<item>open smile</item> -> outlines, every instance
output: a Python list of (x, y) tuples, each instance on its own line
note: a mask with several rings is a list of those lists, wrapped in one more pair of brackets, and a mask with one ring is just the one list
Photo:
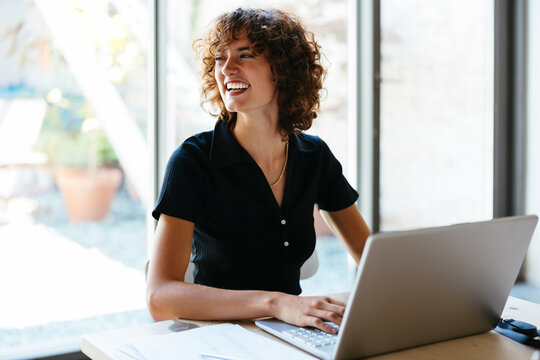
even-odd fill
[(227, 91), (231, 93), (231, 95), (237, 95), (242, 93), (246, 91), (250, 86), (249, 84), (242, 82), (236, 81), (232, 81), (225, 84)]

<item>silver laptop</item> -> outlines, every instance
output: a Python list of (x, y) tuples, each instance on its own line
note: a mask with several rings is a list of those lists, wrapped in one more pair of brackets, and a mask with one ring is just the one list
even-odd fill
[(365, 247), (358, 269), (357, 275), (338, 335), (328, 335), (317, 330), (300, 328), (274, 319), (256, 321), (257, 326), (323, 359), (352, 359), (380, 354), (492, 330), (497, 323), (522, 264), (538, 220), (537, 216), (519, 216), (488, 221), (409, 231), (377, 234), (370, 236)]

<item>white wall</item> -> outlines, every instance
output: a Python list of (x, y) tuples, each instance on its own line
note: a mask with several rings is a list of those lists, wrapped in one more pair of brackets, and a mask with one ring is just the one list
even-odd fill
[[(540, 216), (540, 100), (540, 1), (534, 0), (529, 0), (528, 23), (529, 30), (528, 47), (528, 80), (527, 118), (528, 120), (527, 150), (526, 203), (526, 212), (530, 214), (535, 214)], [(540, 287), (540, 224), (536, 229), (532, 244), (529, 249), (527, 260), (526, 275), (527, 280), (535, 286)]]

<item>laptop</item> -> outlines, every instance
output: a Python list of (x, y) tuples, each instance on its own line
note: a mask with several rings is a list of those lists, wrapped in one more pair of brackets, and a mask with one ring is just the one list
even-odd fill
[(323, 359), (353, 359), (381, 354), (484, 332), (491, 330), (496, 326), (524, 259), (538, 220), (538, 216), (519, 216), (441, 227), (407, 231), (374, 234), (368, 238), (358, 269), (356, 278), (338, 334), (330, 335), (315, 329), (301, 328), (273, 319), (255, 321), (256, 325), (274, 335)]

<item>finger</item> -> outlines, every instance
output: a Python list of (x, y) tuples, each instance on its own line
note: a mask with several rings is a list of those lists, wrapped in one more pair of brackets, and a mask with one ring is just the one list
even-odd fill
[(342, 316), (334, 312), (325, 310), (321, 310), (315, 309), (310, 314), (310, 316), (316, 317), (322, 319), (323, 321), (327, 321), (332, 322), (338, 325), (341, 325), (342, 320)]
[(338, 330), (330, 325), (324, 323), (320, 318), (311, 316), (308, 316), (306, 320), (307, 322), (307, 326), (311, 326), (320, 330), (331, 334), (336, 334)]
[(344, 315), (345, 310), (345, 306), (338, 305), (326, 302), (327, 301), (318, 300), (320, 301), (316, 301), (313, 305), (313, 308), (329, 311), (336, 313), (341, 317)]
[(341, 306), (345, 308), (346, 307), (346, 303), (341, 301), (336, 300), (330, 297), (326, 297), (325, 300), (329, 303)]

